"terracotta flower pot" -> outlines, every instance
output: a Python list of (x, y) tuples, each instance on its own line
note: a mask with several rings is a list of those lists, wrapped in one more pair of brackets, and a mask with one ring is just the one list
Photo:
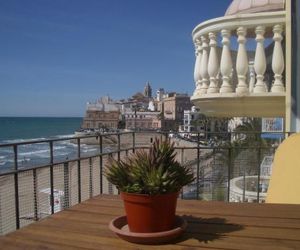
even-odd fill
[(146, 233), (167, 231), (173, 228), (175, 221), (175, 216), (178, 192), (169, 194), (157, 195), (146, 195), (140, 194), (126, 193), (122, 192), (121, 196), (124, 201), (124, 205), (128, 223), (129, 229), (131, 232)]

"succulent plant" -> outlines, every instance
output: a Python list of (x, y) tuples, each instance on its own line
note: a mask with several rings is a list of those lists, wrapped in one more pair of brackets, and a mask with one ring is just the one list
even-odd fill
[(184, 186), (192, 182), (194, 179), (192, 170), (182, 165), (175, 159), (176, 155), (174, 144), (167, 140), (160, 142), (157, 138), (152, 145), (148, 152), (144, 150), (139, 150), (122, 160), (118, 161), (110, 157), (108, 163), (106, 166), (105, 175), (109, 182), (117, 186), (118, 189), (123, 192), (145, 194), (153, 195), (158, 194), (163, 194), (177, 192)]

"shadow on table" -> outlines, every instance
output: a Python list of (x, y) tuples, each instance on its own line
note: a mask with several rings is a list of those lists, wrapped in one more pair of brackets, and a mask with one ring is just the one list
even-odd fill
[(236, 231), (242, 230), (244, 227), (241, 225), (229, 223), (226, 223), (226, 219), (217, 217), (209, 218), (205, 218), (197, 217), (189, 215), (183, 215), (182, 218), (186, 220), (188, 224), (186, 231), (181, 237), (177, 239), (174, 243), (178, 243), (190, 239), (195, 239), (201, 242), (207, 243), (214, 240), (222, 238), (225, 234)]

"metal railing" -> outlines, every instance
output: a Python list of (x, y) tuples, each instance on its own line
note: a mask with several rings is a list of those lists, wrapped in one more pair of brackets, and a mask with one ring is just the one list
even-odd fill
[[(138, 149), (147, 149), (155, 138), (163, 139), (168, 138), (174, 141), (177, 153), (177, 160), (192, 168), (196, 177), (195, 183), (183, 188), (180, 198), (191, 199), (220, 200), (227, 201), (250, 201), (247, 197), (247, 189), (253, 189), (256, 194), (256, 199), (251, 198), (252, 202), (262, 202), (261, 172), (262, 160), (267, 156), (272, 157), (278, 145), (288, 134), (279, 134), (278, 138), (268, 139), (268, 143), (262, 143), (261, 133), (209, 133), (204, 136), (200, 133), (194, 134), (174, 134), (151, 132), (127, 132), (125, 133), (97, 134), (85, 136), (20, 142), (0, 145), (0, 157), (6, 152), (5, 158), (8, 162), (0, 167), (0, 235), (9, 232), (88, 199), (99, 194), (118, 194), (116, 188), (107, 181), (103, 175), (106, 162), (109, 156), (115, 157), (119, 160), (130, 153)], [(249, 144), (244, 143), (250, 135), (258, 139)], [(237, 144), (232, 143), (233, 138), (238, 138), (241, 143)], [(246, 182), (247, 176), (252, 176), (250, 183)], [(254, 184), (253, 175), (257, 179)]]

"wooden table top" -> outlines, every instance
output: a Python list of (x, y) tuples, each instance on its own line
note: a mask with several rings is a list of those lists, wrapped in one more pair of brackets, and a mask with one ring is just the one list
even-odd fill
[(108, 229), (108, 223), (114, 218), (124, 214), (123, 205), (119, 196), (98, 196), (61, 212), (55, 214), (39, 222), (30, 225), (0, 238), (0, 249), (116, 249), (230, 249), (249, 249), (253, 250), (268, 249), (300, 249), (300, 205), (266, 204), (242, 203), (207, 202), (194, 200), (178, 200), (177, 214), (183, 216), (189, 222), (186, 232), (174, 242), (164, 245), (154, 246), (133, 244), (120, 239)]

